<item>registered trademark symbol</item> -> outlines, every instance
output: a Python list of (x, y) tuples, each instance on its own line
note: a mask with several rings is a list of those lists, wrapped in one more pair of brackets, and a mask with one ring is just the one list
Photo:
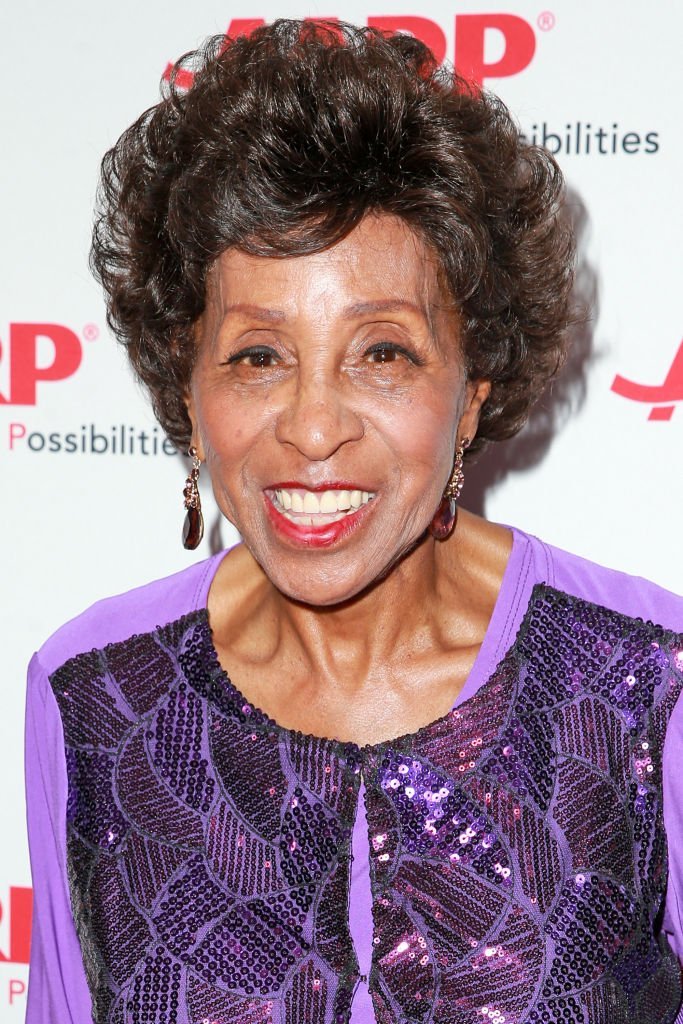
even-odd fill
[(537, 19), (537, 26), (543, 31), (549, 31), (554, 28), (556, 22), (556, 18), (553, 12), (547, 10), (540, 13)]
[(96, 340), (99, 336), (100, 331), (97, 325), (93, 323), (87, 323), (83, 328), (82, 332), (84, 339), (88, 341), (92, 341)]

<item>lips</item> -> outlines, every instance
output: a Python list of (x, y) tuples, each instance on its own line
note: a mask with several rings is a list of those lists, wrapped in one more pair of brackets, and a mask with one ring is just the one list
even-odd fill
[(374, 492), (351, 486), (323, 487), (312, 490), (296, 484), (283, 485), (265, 489), (266, 503), (270, 518), (278, 530), (289, 539), (310, 546), (327, 546), (352, 532), (364, 517), (365, 513), (375, 497)]

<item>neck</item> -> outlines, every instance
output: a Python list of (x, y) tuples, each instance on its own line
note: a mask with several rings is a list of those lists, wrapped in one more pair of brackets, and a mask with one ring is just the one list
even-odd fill
[(259, 601), (259, 615), (264, 615), (276, 648), (287, 650), (322, 682), (352, 691), (363, 686), (366, 679), (386, 675), (392, 667), (405, 664), (429, 647), (471, 646), (481, 642), (498, 592), (509, 548), (509, 534), (491, 536), (488, 530), (501, 531), (461, 511), (456, 532), (444, 543), (427, 536), (382, 579), (348, 602), (323, 609), (292, 601), (267, 583)]

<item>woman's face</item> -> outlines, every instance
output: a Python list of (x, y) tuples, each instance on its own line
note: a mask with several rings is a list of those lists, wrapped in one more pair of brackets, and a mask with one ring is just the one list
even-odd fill
[(210, 273), (206, 309), (198, 326), (198, 354), (188, 399), (194, 443), (209, 469), (218, 505), (273, 583), (291, 598), (315, 605), (332, 605), (355, 596), (380, 577), (424, 535), (450, 475), (457, 440), (475, 434), (480, 408), (488, 393), (487, 383), (467, 382), (458, 337), (458, 318), (437, 284), (437, 265), (422, 242), (400, 219), (384, 215), (367, 217), (349, 236), (323, 253), (291, 258), (256, 257), (228, 250)]

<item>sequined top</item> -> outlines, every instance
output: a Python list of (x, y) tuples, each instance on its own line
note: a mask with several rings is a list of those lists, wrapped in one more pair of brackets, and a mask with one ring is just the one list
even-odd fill
[(414, 733), (364, 748), (283, 729), (243, 698), (216, 660), (205, 602), (220, 556), (171, 578), (97, 605), (58, 632), (31, 662), (27, 709), (27, 794), (35, 904), (27, 1024), (482, 1024), (673, 1024), (683, 1001), (676, 952), (683, 955), (683, 792), (679, 780), (683, 744), (683, 600), (644, 582), (585, 563), (517, 531), (500, 595), (474, 668), (452, 712)]

